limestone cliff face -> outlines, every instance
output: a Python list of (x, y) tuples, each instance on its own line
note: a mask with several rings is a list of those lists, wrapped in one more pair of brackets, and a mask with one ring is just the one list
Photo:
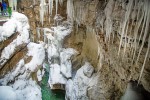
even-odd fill
[[(147, 46), (148, 39), (148, 35), (145, 41), (144, 46), (138, 62), (136, 60), (138, 55), (138, 51), (142, 44), (139, 44), (138, 50), (133, 54), (132, 48), (132, 47), (135, 42), (134, 38), (139, 37), (141, 28), (137, 32), (135, 27), (142, 27), (136, 24), (140, 19), (134, 20), (135, 16), (137, 17), (136, 13), (142, 14), (142, 10), (138, 12), (138, 8), (141, 5), (137, 5), (135, 0), (131, 8), (130, 2), (126, 0), (106, 0), (108, 1), (100, 0), (74, 0), (74, 10), (75, 30), (68, 40), (68, 45), (74, 47), (81, 52), (81, 55), (76, 58), (73, 62), (75, 68), (79, 66), (77, 63), (85, 62), (85, 59), (91, 62), (91, 63), (95, 68), (98, 78), (93, 78), (93, 82), (97, 82), (94, 84), (89, 86), (87, 90), (87, 94), (90, 100), (119, 100), (124, 92), (127, 84), (129, 80), (138, 80), (140, 73), (141, 69), (143, 65), (146, 53), (148, 49), (148, 44)], [(146, 89), (150, 91), (149, 76), (150, 74), (149, 69), (150, 61), (149, 56), (145, 64), (145, 68), (141, 80), (141, 84), (143, 84)], [(124, 23), (124, 20), (128, 20), (126, 27), (126, 32), (127, 31), (125, 36), (121, 37), (120, 26), (122, 30), (124, 26), (120, 23)], [(127, 19), (128, 8), (129, 6), (131, 9), (131, 14), (129, 14)], [(121, 38), (125, 38), (122, 41), (120, 52), (119, 49)], [(144, 1), (141, 0), (139, 4), (143, 5), (142, 4)], [(135, 56), (134, 61), (133, 58), (134, 54)], [(120, 53), (118, 56), (118, 51)], [(145, 40), (141, 40), (141, 42), (143, 41)]]
[[(140, 37), (140, 33), (143, 25), (150, 27), (146, 24), (142, 24), (138, 26), (137, 22), (144, 21), (142, 16), (144, 11), (142, 9), (144, 1), (140, 0), (137, 4), (136, 0), (73, 0), (74, 10), (74, 18), (73, 16), (74, 24), (74, 30), (70, 36), (68, 36), (64, 42), (64, 47), (73, 47), (81, 53), (72, 60), (73, 70), (75, 72), (83, 65), (85, 61), (89, 61), (95, 69), (95, 78), (93, 78), (93, 82), (88, 85), (86, 96), (91, 100), (119, 100), (126, 88), (126, 86), (129, 80), (138, 80), (142, 66), (144, 62), (145, 56), (148, 49), (149, 39), (148, 40), (149, 35), (145, 35), (145, 40), (140, 39), (139, 44), (136, 48), (138, 49), (134, 52), (134, 44), (136, 44), (136, 37)], [(21, 0), (20, 4), (19, 11), (22, 12), (28, 16), (30, 22), (32, 34), (36, 34), (36, 27), (50, 27), (53, 22), (51, 19), (49, 23), (49, 17), (50, 16), (46, 15), (44, 21), (44, 26), (41, 25), (39, 17), (39, 2), (34, 3), (30, 0)], [(148, 56), (145, 65), (144, 71), (142, 76), (141, 81), (145, 88), (150, 91), (150, 77), (149, 79), (150, 73), (150, 56)], [(63, 7), (59, 7), (58, 13), (65, 18), (67, 18), (66, 11), (66, 1), (64, 1)], [(136, 64), (136, 59), (138, 58), (138, 54), (139, 50), (143, 43), (144, 43), (143, 49), (140, 55), (138, 62)], [(53, 16), (50, 17), (53, 18), (55, 14), (55, 5), (54, 7)], [(126, 35), (121, 35), (123, 33)], [(122, 42), (120, 45), (120, 40)], [(138, 9), (141, 7), (141, 10)], [(138, 27), (138, 29), (135, 28)]]

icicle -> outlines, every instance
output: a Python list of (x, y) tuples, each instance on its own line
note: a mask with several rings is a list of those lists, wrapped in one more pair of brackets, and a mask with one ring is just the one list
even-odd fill
[(56, 14), (57, 16), (58, 8), (58, 0), (55, 0), (56, 8)]
[(119, 55), (122, 43), (123, 36), (124, 34), (125, 28), (127, 24), (127, 22), (129, 18), (129, 16), (131, 12), (132, 8), (133, 0), (130, 0), (128, 4), (127, 9), (125, 16), (125, 21), (123, 22), (121, 34), (121, 38), (119, 48), (118, 55)]
[(138, 62), (140, 54), (143, 48), (146, 38), (146, 37), (148, 33), (149, 26), (150, 20), (150, 13), (149, 8), (150, 10), (149, 4), (150, 2), (147, 0), (146, 1), (148, 2), (145, 2), (146, 12), (147, 17), (146, 20), (146, 25), (143, 38), (142, 40), (142, 44), (140, 48), (139, 52), (136, 63)]
[(46, 31), (43, 27), (43, 31), (44, 43), (46, 43)]
[[(147, 15), (146, 11), (146, 7), (144, 5), (144, 10), (143, 11), (144, 15), (144, 19), (141, 32), (138, 40), (138, 47), (140, 43), (139, 43), (142, 37), (143, 32), (146, 24), (146, 19)], [(145, 12), (144, 13), (144, 11), (145, 11)]]
[(106, 27), (105, 32), (106, 30), (105, 43), (107, 40), (110, 41), (110, 37), (112, 30), (112, 21), (110, 16), (111, 16), (114, 5), (115, 4), (113, 0), (109, 0), (109, 1), (104, 11), (106, 16)]
[(40, 5), (40, 21), (42, 24), (43, 27), (44, 16), (45, 12), (45, 4), (46, 6), (45, 0), (41, 0)]
[(62, 7), (63, 3), (63, 0), (59, 0), (59, 3)]
[[(135, 36), (135, 35), (138, 35), (137, 33), (138, 33), (138, 31), (141, 24), (140, 19), (142, 21), (143, 18), (143, 14), (142, 14), (142, 17), (140, 18), (141, 15), (140, 12), (142, 10), (141, 7), (142, 7), (142, 2), (141, 1), (138, 2), (138, 4), (136, 3), (137, 5), (136, 4), (134, 9), (134, 15), (136, 13), (136, 9), (138, 9), (137, 17), (136, 18), (132, 18), (132, 24), (131, 24), (132, 27), (132, 24), (133, 24), (134, 20), (136, 20), (137, 21), (134, 29), (134, 40), (136, 40), (137, 39), (137, 36)], [(131, 55), (133, 55), (133, 60), (132, 60), (132, 64), (134, 59), (134, 55), (136, 51), (136, 47), (137, 47), (137, 41), (134, 41), (134, 43), (131, 44)], [(131, 27), (130, 34), (131, 34), (131, 30), (133, 29)], [(135, 2), (137, 2), (136, 0)], [(137, 6), (138, 8), (136, 8)], [(135, 32), (135, 31), (137, 31)], [(143, 12), (142, 12), (143, 13)], [(138, 26), (139, 26), (139, 27)], [(137, 28), (138, 27), (138, 28)]]
[(34, 41), (34, 34), (31, 35), (32, 41), (33, 43)]
[(71, 19), (72, 22), (74, 19), (74, 11), (73, 0), (67, 0), (67, 12), (66, 12), (69, 19)]
[(17, 0), (14, 0), (14, 6), (16, 12), (17, 10)]
[(128, 26), (129, 22), (128, 20), (125, 33), (125, 39), (124, 44), (124, 48), (123, 59), (125, 54), (127, 42), (128, 37), (127, 39), (127, 36), (128, 30), (129, 24)]
[(147, 58), (150, 50), (150, 34), (149, 36), (148, 43), (148, 47), (144, 61), (140, 74), (138, 82), (139, 85), (140, 80), (141, 80), (144, 69)]
[(49, 14), (52, 15), (53, 7), (53, 0), (49, 0)]
[[(134, 38), (135, 36), (134, 41), (135, 39), (134, 43), (135, 47), (134, 46), (134, 50), (135, 48), (132, 61), (132, 64), (134, 60), (137, 47), (137, 40), (136, 42), (137, 38), (138, 34), (137, 34), (140, 26), (141, 26), (142, 21), (144, 17), (144, 14), (142, 14), (141, 18), (139, 18), (139, 20), (136, 24), (134, 31)], [(138, 19), (139, 16), (137, 16)], [(137, 14), (139, 15), (139, 13)]]
[(41, 36), (40, 33), (40, 29), (37, 27), (36, 29), (38, 37), (39, 40)]

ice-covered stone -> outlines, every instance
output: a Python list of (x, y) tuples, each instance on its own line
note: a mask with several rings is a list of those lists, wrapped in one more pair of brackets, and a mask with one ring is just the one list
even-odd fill
[(85, 63), (83, 70), (84, 75), (88, 77), (89, 79), (91, 77), (94, 71), (94, 69), (92, 65), (90, 63), (86, 62)]
[(60, 84), (66, 84), (66, 80), (62, 75), (60, 71), (60, 66), (57, 64), (52, 64), (51, 63), (50, 68), (49, 81), (48, 81), (51, 87), (53, 86), (51, 85)]
[[(89, 99), (87, 95), (87, 90), (92, 79), (92, 76), (91, 78), (89, 77), (90, 76), (93, 75), (90, 73), (93, 73), (94, 69), (95, 68), (91, 68), (92, 66), (87, 62), (85, 62), (85, 63), (77, 72), (74, 79), (72, 80), (67, 81), (66, 88), (66, 92), (67, 90), (66, 96), (67, 100), (69, 99), (72, 100), (87, 100)], [(87, 76), (86, 76), (88, 73), (91, 75)], [(86, 72), (86, 74), (85, 76), (85, 74)]]
[(8, 86), (0, 86), (0, 100), (16, 100), (16, 94), (12, 87)]

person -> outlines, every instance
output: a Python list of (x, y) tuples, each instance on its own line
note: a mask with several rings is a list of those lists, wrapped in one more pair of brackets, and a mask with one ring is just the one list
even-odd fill
[(2, 2), (3, 11), (3, 15), (6, 15), (7, 13), (7, 3), (6, 5), (5, 1)]
[(2, 15), (3, 10), (2, 3), (0, 1), (0, 11)]

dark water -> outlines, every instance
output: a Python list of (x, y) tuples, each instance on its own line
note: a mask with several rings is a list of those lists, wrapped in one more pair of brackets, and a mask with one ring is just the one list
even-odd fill
[(42, 79), (41, 84), (42, 98), (42, 100), (65, 100), (65, 91), (61, 90), (53, 90), (55, 91), (50, 90), (50, 88), (48, 84), (49, 73), (46, 71), (45, 70), (45, 74)]

